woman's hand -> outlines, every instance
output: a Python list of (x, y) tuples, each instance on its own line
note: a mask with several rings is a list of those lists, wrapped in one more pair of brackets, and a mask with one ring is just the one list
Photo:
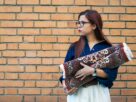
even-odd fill
[(67, 93), (65, 82), (65, 80), (62, 81), (63, 88), (65, 93)]
[(62, 83), (64, 91), (66, 94), (72, 94), (76, 92), (77, 90), (77, 88), (73, 88), (69, 91), (66, 89), (65, 80), (63, 80)]
[(83, 69), (80, 70), (75, 74), (76, 78), (82, 77), (81, 78), (82, 81), (85, 77), (94, 73), (94, 68), (91, 67), (83, 63), (79, 63), (83, 66)]

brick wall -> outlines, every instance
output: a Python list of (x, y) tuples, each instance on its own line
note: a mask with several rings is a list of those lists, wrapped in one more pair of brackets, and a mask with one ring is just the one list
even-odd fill
[[(66, 52), (70, 44), (78, 39), (79, 35), (76, 29), (76, 27), (73, 21), (77, 20), (77, 17), (80, 12), (87, 9), (93, 9), (97, 10), (101, 13), (104, 23), (104, 33), (107, 35), (111, 42), (116, 43), (125, 42), (129, 45), (133, 52), (134, 56), (136, 55), (136, 29), (136, 1), (134, 0), (0, 0), (0, 102), (66, 102), (66, 98), (61, 85), (58, 81), (60, 75), (60, 71), (57, 65), (63, 62)], [(112, 102), (136, 102), (136, 62), (135, 58), (130, 62), (121, 66), (119, 70), (118, 78), (114, 83), (114, 85), (110, 92), (112, 96)]]

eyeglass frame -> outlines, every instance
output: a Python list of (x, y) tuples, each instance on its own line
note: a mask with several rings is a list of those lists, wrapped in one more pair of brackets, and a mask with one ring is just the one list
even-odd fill
[[(77, 26), (80, 25), (79, 28), (84, 27), (85, 23), (86, 24), (91, 22), (80, 21), (76, 21), (76, 24)], [(81, 24), (82, 24), (82, 25), (81, 26)]]

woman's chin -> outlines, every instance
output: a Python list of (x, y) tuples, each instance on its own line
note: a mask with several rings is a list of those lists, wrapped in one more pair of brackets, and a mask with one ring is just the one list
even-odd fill
[(87, 36), (89, 34), (85, 33), (79, 33), (83, 36)]

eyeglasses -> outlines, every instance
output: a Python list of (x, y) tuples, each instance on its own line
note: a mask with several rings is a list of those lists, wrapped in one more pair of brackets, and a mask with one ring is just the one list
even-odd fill
[(81, 27), (85, 26), (83, 25), (91, 22), (80, 21), (77, 21), (76, 23), (77, 27), (81, 28)]

